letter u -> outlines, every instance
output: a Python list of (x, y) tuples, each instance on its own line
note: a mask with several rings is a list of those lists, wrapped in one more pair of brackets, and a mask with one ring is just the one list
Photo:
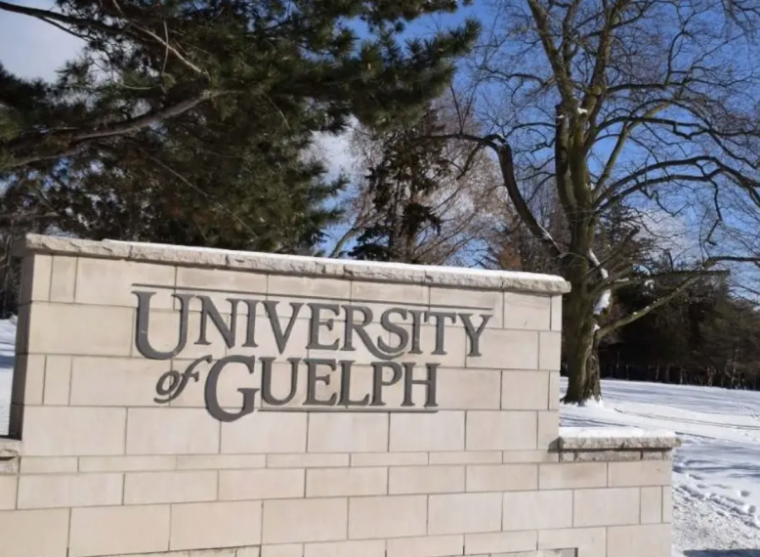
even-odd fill
[(189, 315), (189, 302), (193, 294), (172, 294), (172, 296), (180, 300), (180, 312), (179, 335), (178, 341), (174, 349), (164, 352), (156, 350), (151, 346), (149, 339), (150, 300), (156, 292), (142, 291), (132, 291), (138, 297), (138, 304), (136, 322), (136, 348), (145, 358), (156, 360), (168, 360), (179, 354), (183, 350), (187, 343)]

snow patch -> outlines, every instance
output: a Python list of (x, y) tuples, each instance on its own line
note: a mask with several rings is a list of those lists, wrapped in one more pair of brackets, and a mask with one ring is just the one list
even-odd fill
[(666, 430), (648, 430), (636, 427), (620, 427), (598, 426), (590, 427), (560, 427), (560, 433), (561, 437), (566, 438), (634, 438), (677, 438), (677, 433)]

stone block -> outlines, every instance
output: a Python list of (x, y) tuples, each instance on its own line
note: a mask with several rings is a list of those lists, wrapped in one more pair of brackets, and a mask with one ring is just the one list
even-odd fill
[(464, 538), (462, 535), (449, 535), (447, 536), (428, 536), (409, 538), (396, 538), (387, 540), (387, 557), (440, 557), (457, 556), (463, 554)]
[(78, 468), (80, 472), (120, 472), (172, 470), (176, 468), (177, 460), (175, 456), (119, 456), (115, 457), (84, 457), (80, 458)]
[[(346, 540), (346, 525), (348, 518), (348, 501), (344, 498), (314, 498), (312, 499), (277, 500), (264, 501), (263, 532), (263, 544), (331, 541)], [(383, 537), (379, 534), (371, 537)]]
[(556, 331), (548, 332), (544, 331), (539, 333), (539, 369), (550, 371), (558, 371), (560, 367), (561, 351), (561, 333)]
[(539, 466), (539, 489), (578, 489), (583, 488), (606, 487), (607, 483), (607, 467), (606, 463), (591, 462), (571, 463), (543, 464)]
[[(171, 362), (132, 358), (91, 358), (74, 358), (71, 364), (71, 389), (70, 402), (72, 406), (155, 406), (156, 386), (160, 376), (172, 368)], [(185, 392), (192, 391), (195, 385), (190, 384)], [(48, 368), (52, 357), (48, 357)], [(195, 390), (203, 391), (196, 386)]]
[(662, 517), (663, 506), (662, 495), (663, 488), (659, 487), (645, 487), (641, 489), (640, 499), (641, 505), (640, 524), (655, 524), (663, 522)]
[(259, 500), (281, 498), (299, 498), (304, 496), (305, 490), (305, 473), (303, 469), (259, 469), (255, 470), (224, 470), (219, 472), (219, 500)]
[(266, 465), (266, 455), (200, 455), (196, 456), (186, 455), (180, 455), (176, 457), (177, 461), (176, 466), (177, 470), (210, 470), (233, 469), (245, 469), (264, 468)]
[(46, 357), (43, 355), (20, 355), (15, 358), (12, 381), (11, 400), (17, 404), (24, 405), (41, 405), (43, 401), (45, 374)]
[(89, 557), (135, 553), (144, 553), (165, 551), (169, 550), (169, 535), (170, 509), (169, 505), (92, 507), (75, 508), (71, 510), (71, 526), (69, 544), (69, 557)]
[(538, 412), (538, 437), (537, 442), (538, 448), (547, 450), (556, 448), (559, 431), (559, 411), (546, 411), (544, 412)]
[(319, 453), (305, 454), (274, 454), (266, 456), (266, 466), (269, 468), (320, 468), (343, 467), (349, 466), (350, 462), (350, 455), (345, 453)]
[(260, 501), (193, 503), (171, 505), (171, 535), (170, 546), (171, 550), (218, 548), (256, 545), (261, 543), (262, 504)]
[(63, 303), (74, 303), (75, 287), (77, 280), (77, 258), (73, 257), (59, 256), (53, 256), (52, 261), (52, 276), (50, 286), (50, 294), (49, 301)]
[(484, 555), (534, 550), (537, 546), (538, 535), (536, 531), (517, 531), (515, 532), (503, 532), (479, 534), (469, 534), (465, 535), (465, 555)]
[(349, 539), (362, 539), (408, 537), (422, 536), (426, 534), (427, 524), (427, 497), (423, 495), (413, 495), (411, 496), (372, 497), (351, 498), (349, 501), (348, 532)]
[(611, 527), (607, 529), (607, 557), (669, 557), (671, 553), (671, 527), (667, 524), (659, 525), (644, 525)]
[(559, 462), (559, 454), (556, 452), (550, 452), (545, 449), (544, 450), (524, 451), (503, 451), (503, 463), (550, 463)]
[[(501, 377), (499, 371), (489, 370), (457, 369), (444, 368), (437, 371), (436, 402), (440, 410), (468, 410), (473, 409), (498, 410), (500, 406)], [(424, 386), (416, 386), (421, 391), (420, 396), (412, 399), (421, 401), (420, 405), (424, 400)]]
[(117, 473), (102, 473), (104, 474), (24, 475), (20, 477), (18, 495), (18, 509), (30, 509), (103, 506), (118, 505), (122, 504), (123, 476)]
[[(15, 344), (15, 355), (25, 355), (29, 354), (29, 348), (30, 326), (32, 304), (18, 305), (17, 322)], [(13, 401), (18, 400), (18, 398), (14, 396)], [(39, 303), (34, 305), (39, 305)]]
[(563, 297), (560, 295), (556, 295), (551, 297), (551, 331), (561, 331), (562, 327)]
[(538, 491), (508, 492), (503, 494), (503, 513), (502, 530), (509, 531), (558, 529), (567, 528), (573, 526), (573, 492), (569, 490), (558, 491)]
[(95, 408), (47, 407), (32, 406), (25, 409), (24, 416), (24, 455), (29, 456), (63, 456), (116, 455), (124, 453), (124, 433), (126, 422), (126, 410), (122, 408)]
[(641, 460), (641, 452), (634, 450), (595, 450), (593, 451), (578, 451), (564, 452), (561, 454), (573, 457), (573, 460), (579, 462), (605, 462), (628, 461), (634, 461)]
[(493, 532), (501, 531), (502, 495), (498, 493), (465, 493), (461, 494), (429, 495), (429, 506), (428, 533), (433, 535), (442, 534), (459, 534)]
[[(200, 295), (208, 296), (219, 310), (229, 314), (230, 307), (228, 298), (246, 299), (250, 298), (263, 300), (266, 296), (268, 276), (262, 273), (198, 267), (191, 267), (179, 266), (176, 273), (176, 284), (178, 292), (194, 292)], [(190, 304), (193, 311), (200, 311), (200, 300), (196, 299)], [(222, 288), (224, 292), (217, 291)]]
[(574, 520), (573, 525), (579, 527), (629, 525), (639, 523), (640, 515), (640, 494), (638, 488), (609, 488), (605, 489), (583, 489), (575, 491), (574, 500)]
[[(384, 467), (354, 467), (352, 468), (335, 468), (311, 469), (306, 471), (306, 497), (359, 496), (388, 494), (388, 469)], [(420, 467), (418, 469), (428, 469)]]
[(16, 475), (0, 475), (0, 511), (7, 510), (12, 510), (16, 508), (17, 492), (19, 477)]
[(304, 557), (304, 548), (303, 544), (277, 544), (275, 545), (266, 545), (261, 548), (261, 557)]
[(427, 285), (415, 284), (381, 283), (356, 280), (351, 282), (351, 300), (356, 303), (365, 302), (378, 302), (397, 303), (407, 305), (413, 304), (419, 305), (424, 309), (430, 304), (430, 289)]
[(467, 450), (509, 450), (536, 449), (537, 412), (525, 411), (468, 411), (467, 424), (466, 446)]
[(460, 451), (465, 449), (465, 411), (443, 411), (436, 413), (421, 414), (417, 413), (396, 413), (390, 414), (390, 451), (432, 451)]
[(20, 470), (21, 474), (46, 474), (69, 473), (76, 473), (78, 469), (78, 462), (76, 457), (21, 457)]
[(51, 356), (46, 356), (45, 378), (44, 401), (44, 405), (68, 405), (70, 392), (71, 378), (72, 358), (67, 356)]
[(596, 435), (589, 436), (587, 429), (575, 427), (563, 427), (559, 445), (560, 450), (588, 451), (603, 450), (668, 450), (680, 446), (681, 442), (675, 433), (667, 431), (645, 431), (635, 428), (622, 427), (618, 428), (610, 427), (604, 429), (606, 436)]
[(285, 296), (312, 297), (347, 300), (351, 297), (351, 284), (350, 280), (322, 278), (315, 279), (314, 277), (273, 274), (269, 276), (267, 295), (271, 298)]
[[(116, 261), (105, 259), (79, 258), (78, 262), (75, 300), (76, 304), (92, 304), (106, 306), (119, 306), (135, 308), (137, 304), (137, 297), (132, 293), (136, 290), (157, 292), (151, 300), (151, 309), (172, 309), (171, 292), (175, 284), (175, 276), (176, 270), (175, 266), (127, 261)], [(151, 288), (156, 286), (164, 288)]]
[(5, 557), (69, 557), (67, 546), (69, 527), (69, 509), (51, 509), (49, 510), (30, 510), (0, 511), (0, 556)]
[[(466, 356), (466, 367), (471, 368), (498, 369), (503, 370), (529, 370), (538, 369), (538, 332), (500, 329), (485, 329), (480, 336), (479, 347), (481, 356)], [(467, 352), (469, 355), (470, 349), (468, 340)]]
[[(28, 334), (28, 350), (29, 354), (107, 356), (129, 356), (133, 340), (134, 310), (126, 308), (98, 306), (51, 304), (41, 302), (32, 305), (30, 311), (30, 326)], [(67, 326), (55, 326), (63, 322)]]
[(502, 491), (516, 491), (538, 489), (538, 466), (534, 464), (498, 464), (496, 465), (477, 465), (467, 466), (466, 477), (466, 491), (471, 492)]
[(577, 557), (606, 557), (606, 528), (569, 528), (567, 529), (561, 529), (543, 530), (538, 533), (538, 549), (546, 549), (577, 548), (578, 553)]
[(672, 464), (668, 461), (635, 461), (631, 462), (619, 462), (609, 463), (608, 474), (608, 485), (612, 487), (639, 486), (662, 486), (671, 484), (672, 472)]
[(389, 478), (388, 489), (389, 494), (423, 494), (464, 492), (465, 488), (465, 466), (435, 466), (425, 467), (413, 466), (411, 467), (394, 467), (389, 469)]
[(511, 292), (504, 292), (504, 306), (503, 329), (549, 330), (551, 323), (551, 298), (547, 296), (540, 296), (533, 294), (527, 294)]
[(559, 371), (549, 371), (549, 401), (548, 410), (559, 410), (560, 406), (560, 387), (561, 377)]
[(172, 471), (170, 472), (138, 472), (126, 474), (124, 490), (124, 504), (186, 503), (190, 502), (213, 501), (217, 499), (217, 471)]
[(429, 460), (429, 465), (449, 465), (486, 464), (494, 464), (502, 462), (502, 455), (501, 451), (448, 451), (446, 452), (436, 452), (430, 453)]
[(384, 413), (340, 413), (327, 412), (323, 413), (314, 413), (309, 417), (308, 432), (308, 452), (382, 452), (388, 449), (388, 441), (389, 415)]
[(126, 453), (132, 455), (214, 454), (219, 452), (220, 423), (210, 417), (204, 409), (168, 408), (130, 408), (126, 439)]
[(32, 254), (24, 256), (22, 262), (20, 292), (19, 293), (19, 305), (24, 305), (31, 302), (44, 301), (48, 301), (51, 286), (52, 266), (52, 256), (41, 254)]
[(672, 498), (672, 489), (669, 485), (662, 488), (662, 522), (668, 524), (672, 523), (672, 511), (673, 507)]
[[(307, 438), (307, 414), (292, 412), (255, 412), (236, 421), (221, 424), (221, 453), (237, 454), (288, 453), (306, 452)], [(206, 414), (204, 418), (208, 421), (213, 421)]]
[(351, 467), (370, 466), (410, 466), (412, 465), (423, 466), (428, 464), (428, 453), (422, 452), (404, 452), (400, 453), (357, 453), (351, 455)]
[(304, 549), (303, 557), (385, 557), (385, 540), (367, 540), (365, 541), (347, 541), (331, 542), (311, 543), (305, 544)]
[(547, 410), (549, 405), (549, 384), (550, 374), (545, 372), (531, 371), (506, 371), (502, 373), (501, 390), (501, 408), (505, 410)]
[(504, 326), (503, 321), (504, 293), (498, 290), (481, 290), (445, 287), (430, 287), (430, 307), (444, 311), (448, 308), (455, 308), (459, 311), (472, 313), (476, 326), (480, 322), (477, 316), (481, 314), (487, 314), (491, 315), (486, 328), (512, 328)]

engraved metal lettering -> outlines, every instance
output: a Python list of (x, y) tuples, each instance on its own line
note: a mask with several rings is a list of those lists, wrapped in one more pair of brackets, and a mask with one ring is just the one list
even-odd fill
[(277, 398), (272, 394), (273, 372), (273, 363), (276, 358), (268, 357), (263, 357), (259, 358), (262, 367), (261, 394), (262, 402), (272, 406), (282, 406), (292, 401), (296, 397), (298, 382), (298, 366), (300, 362), (300, 358), (291, 358), (287, 360), (291, 363), (290, 384), (290, 392), (283, 398)]
[(468, 356), (481, 356), (479, 349), (479, 340), (488, 322), (492, 316), (487, 314), (481, 314), (481, 318), (482, 320), (480, 325), (476, 330), (474, 327), (471, 320), (472, 314), (462, 313), (460, 317), (465, 327), (465, 331), (470, 342), (470, 348)]
[(317, 383), (322, 383), (326, 386), (330, 386), (331, 375), (317, 375), (318, 366), (325, 366), (329, 368), (331, 372), (336, 370), (336, 360), (316, 359), (308, 358), (304, 360), (307, 366), (307, 390), (305, 404), (319, 406), (334, 406), (338, 397), (338, 393), (334, 393), (327, 399), (318, 399), (316, 395)]
[(168, 360), (179, 354), (185, 347), (187, 343), (189, 315), (189, 302), (193, 294), (171, 294), (180, 301), (180, 312), (178, 340), (174, 349), (162, 352), (154, 349), (151, 345), (149, 339), (150, 301), (156, 292), (134, 291), (138, 299), (136, 323), (136, 333), (135, 344), (138, 351), (145, 357), (152, 360)]
[(329, 318), (321, 322), (321, 311), (326, 310), (332, 312), (337, 316), (340, 312), (340, 305), (334, 304), (310, 303), (311, 315), (309, 331), (309, 340), (308, 349), (327, 350), (337, 350), (339, 346), (340, 342), (337, 338), (332, 344), (321, 344), (319, 340), (319, 330), (320, 326), (324, 326), (331, 332), (334, 327), (334, 318)]
[(160, 376), (156, 386), (156, 392), (159, 396), (164, 398), (154, 398), (154, 401), (160, 404), (166, 404), (177, 398), (184, 390), (191, 378), (195, 382), (199, 382), (199, 374), (195, 368), (202, 362), (211, 363), (212, 357), (208, 355), (197, 359), (190, 364), (183, 373), (172, 370), (166, 372)]
[(232, 422), (254, 411), (255, 396), (259, 389), (257, 388), (239, 388), (238, 390), (243, 396), (243, 402), (239, 411), (234, 413), (224, 410), (219, 403), (217, 390), (219, 378), (225, 367), (230, 364), (240, 363), (246, 366), (250, 374), (254, 373), (255, 356), (232, 355), (221, 359), (214, 364), (209, 372), (205, 386), (205, 402), (207, 410), (213, 417), (222, 422)]
[(279, 352), (281, 355), (284, 351), (291, 334), (300, 310), (303, 304), (298, 302), (291, 302), (292, 314), (284, 332), (283, 331), (278, 317), (277, 310), (278, 301), (267, 300), (263, 302), (265, 309), (271, 325), (274, 338)]
[[(398, 382), (402, 376), (402, 368), (400, 364), (396, 362), (372, 362), (373, 374), (373, 381), (372, 398), (369, 406), (386, 406), (382, 399), (382, 393), (383, 387), (392, 385)], [(386, 368), (391, 369), (392, 375), (389, 381), (383, 381), (383, 370)]]

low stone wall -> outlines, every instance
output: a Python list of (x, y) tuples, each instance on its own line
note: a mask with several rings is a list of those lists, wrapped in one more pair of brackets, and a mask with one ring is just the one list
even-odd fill
[(527, 274), (377, 264), (110, 242), (103, 243), (30, 236), (22, 248), (24, 272), (11, 417), (11, 439), (0, 440), (0, 557), (95, 557), (138, 554), (186, 557), (441, 557), (513, 554), (528, 557), (668, 557), (670, 553), (670, 449), (678, 443), (671, 435), (616, 434), (610, 438), (558, 427), (561, 296), (568, 286), (561, 279)]

